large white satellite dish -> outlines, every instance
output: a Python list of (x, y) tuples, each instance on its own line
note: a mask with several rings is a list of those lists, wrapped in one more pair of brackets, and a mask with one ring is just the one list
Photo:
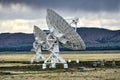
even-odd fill
[[(47, 21), (47, 22), (50, 32), (52, 32), (54, 36), (56, 36), (62, 44), (63, 45), (68, 48), (70, 48), (76, 50), (85, 49), (86, 48), (84, 43), (82, 39), (79, 35), (77, 32), (76, 34), (76, 32), (63, 18), (55, 12), (53, 10), (49, 9), (47, 11), (47, 19), (46, 17)], [(66, 43), (65, 41), (66, 39)]]
[[(39, 51), (41, 50), (41, 47), (41, 46), (44, 47), (46, 50), (50, 51), (51, 54), (50, 55), (45, 61), (44, 59), (44, 63), (42, 67), (44, 69), (46, 69), (47, 66), (45, 65), (50, 64), (51, 69), (52, 68), (55, 68), (56, 67), (56, 63), (60, 63), (64, 64), (64, 68), (68, 68), (68, 65), (66, 61), (61, 57), (60, 58), (59, 51), (59, 45), (63, 45), (62, 46), (76, 50), (81, 50), (82, 48), (82, 50), (86, 48), (84, 43), (82, 39), (79, 35), (64, 19), (55, 12), (50, 9), (47, 10), (47, 15), (46, 19), (50, 32), (47, 36), (42, 30), (37, 27), (34, 27), (34, 31), (35, 39), (38, 43), (39, 44), (37, 45), (42, 45), (39, 47), (36, 48), (40, 49), (40, 50), (37, 50)], [(36, 55), (37, 53), (37, 52), (36, 50)]]

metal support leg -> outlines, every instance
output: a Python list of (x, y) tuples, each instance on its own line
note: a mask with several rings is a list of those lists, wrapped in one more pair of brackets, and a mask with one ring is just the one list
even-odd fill
[(41, 60), (45, 60), (45, 57), (41, 54), (36, 54), (31, 60), (31, 62), (32, 64), (35, 60), (35, 62), (39, 62)]
[(65, 60), (61, 57), (59, 56), (61, 55), (57, 54), (51, 53), (49, 57), (45, 60), (44, 64), (50, 64), (50, 67), (48, 68), (56, 68), (56, 63), (60, 63), (64, 64), (64, 68), (68, 68), (68, 65)]

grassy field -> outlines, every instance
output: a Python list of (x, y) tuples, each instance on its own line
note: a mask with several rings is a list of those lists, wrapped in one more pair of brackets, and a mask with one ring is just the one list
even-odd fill
[[(26, 63), (24, 64), (20, 62), (25, 61), (29, 62), (31, 59), (35, 54), (34, 52), (1, 52), (0, 55), (0, 61), (6, 62), (8, 63), (0, 63), (0, 80), (120, 80), (120, 66), (114, 67), (108, 67), (110, 68), (104, 67), (86, 67), (84, 71), (81, 71), (77, 68), (59, 69), (41, 70), (39, 66), (40, 64), (32, 64)], [(102, 60), (104, 59), (109, 61), (113, 60), (120, 61), (120, 51), (86, 51), (80, 51), (82, 52), (76, 51), (78, 52), (61, 52), (61, 54), (60, 54), (63, 58), (67, 60), (69, 59), (74, 60), (79, 59), (81, 61), (91, 61)], [(45, 54), (48, 52), (44, 52), (45, 57), (48, 57), (49, 55), (50, 54)], [(9, 63), (9, 61), (16, 61), (16, 63), (12, 62)], [(37, 67), (36, 70), (31, 69), (34, 68)], [(28, 70), (26, 69), (27, 67), (28, 69)], [(25, 66), (25, 70), (24, 68)], [(21, 69), (22, 68), (24, 69)]]
[[(106, 60), (110, 60), (115, 59), (116, 60), (120, 60), (120, 51), (114, 52), (115, 51), (108, 52), (110, 51), (103, 52), (105, 51), (97, 51), (99, 52), (95, 51), (94, 52), (92, 51), (88, 52), (87, 50), (87, 52), (83, 52), (82, 50), (82, 52), (78, 51), (77, 52), (71, 51), (73, 52), (61, 52), (60, 57), (61, 55), (64, 59), (69, 60), (67, 59), (75, 60), (80, 59), (78, 60), (84, 61), (88, 61), (101, 60), (105, 59)], [(0, 62), (1, 60), (10, 61), (30, 61), (31, 59), (35, 54), (34, 52), (3, 52), (1, 53), (0, 54)], [(50, 55), (46, 53), (48, 52), (44, 52), (43, 54), (46, 58)]]
[(2, 75), (0, 76), (0, 80), (120, 80), (120, 75), (119, 77), (120, 73), (120, 69), (116, 70), (118, 69), (107, 69), (103, 70), (99, 70), (87, 71), (82, 72), (78, 71), (68, 72), (39, 72), (36, 74), (37, 73), (27, 74), (23, 73), (22, 75), (22, 73), (15, 75)]
[[(81, 51), (83, 52), (76, 52), (72, 51), (74, 52), (61, 52), (61, 54), (60, 54), (64, 59), (69, 60), (67, 59), (75, 60), (80, 59), (78, 60), (85, 61), (90, 61), (99, 60), (100, 59), (101, 60), (106, 59), (107, 60), (111, 60), (115, 59), (116, 60), (120, 60), (120, 51), (114, 52), (116, 51), (105, 51), (107, 52), (103, 51), (97, 51), (99, 52), (96, 51), (92, 52), (94, 51), (87, 52), (89, 51), (85, 52)], [(1, 53), (0, 54), (0, 62), (1, 60), (10, 61), (30, 61), (30, 59), (36, 54), (33, 52), (3, 52)], [(45, 54), (48, 52), (44, 52), (43, 54), (46, 58), (50, 55), (49, 54)]]

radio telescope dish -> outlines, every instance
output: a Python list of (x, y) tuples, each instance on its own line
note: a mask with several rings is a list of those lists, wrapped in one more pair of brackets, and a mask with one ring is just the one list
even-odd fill
[(57, 38), (61, 44), (62, 45), (65, 47), (72, 49), (77, 50), (85, 49), (86, 47), (83, 40), (82, 39), (76, 31), (65, 21), (62, 17), (52, 10), (50, 9), (47, 10), (47, 15), (46, 20), (50, 31), (56, 38), (57, 36)]
[(47, 15), (46, 20), (50, 31), (49, 34), (47, 34), (36, 26), (34, 26), (34, 31), (35, 41), (33, 45), (34, 48), (36, 52), (36, 56), (34, 57), (33, 57), (32, 61), (37, 60), (42, 59), (44, 58), (41, 53), (42, 51), (41, 52), (41, 47), (45, 48), (44, 49), (49, 51), (50, 52), (50, 56), (45, 60), (44, 59), (44, 64), (42, 65), (42, 69), (46, 69), (48, 63), (49, 65), (50, 63), (50, 68), (56, 68), (56, 63), (64, 64), (64, 68), (68, 68), (68, 64), (67, 63), (59, 54), (59, 45), (63, 45), (62, 46), (76, 50), (84, 49), (86, 48), (84, 43), (82, 39), (79, 35), (65, 20), (59, 15), (55, 12), (50, 9), (47, 10)]
[(33, 29), (35, 40), (33, 44), (33, 48), (36, 53), (36, 55), (31, 59), (31, 63), (35, 62), (33, 61), (39, 62), (41, 60), (39, 59), (45, 60), (45, 58), (42, 54), (41, 47), (42, 49), (42, 45), (46, 38), (46, 33), (44, 33), (41, 29), (36, 26), (34, 26), (34, 31)]
[(35, 40), (39, 41), (37, 42), (40, 43), (46, 40), (46, 36), (47, 36), (45, 32), (44, 32), (39, 28), (36, 26), (34, 26), (34, 30), (33, 33), (34, 31)]

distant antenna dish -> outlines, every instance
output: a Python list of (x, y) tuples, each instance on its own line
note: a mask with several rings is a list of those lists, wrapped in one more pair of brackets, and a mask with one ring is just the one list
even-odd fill
[(35, 62), (33, 61), (39, 62), (41, 60), (45, 60), (45, 58), (42, 54), (41, 48), (42, 50), (42, 45), (46, 39), (46, 35), (47, 36), (45, 32), (44, 32), (39, 28), (36, 26), (34, 26), (34, 31), (33, 29), (35, 40), (33, 44), (34, 52), (35, 50), (36, 54), (31, 60), (31, 63)]
[(46, 33), (36, 26), (34, 26), (34, 32), (33, 30), (34, 34), (35, 40), (38, 40), (39, 44), (40, 43), (46, 40), (46, 35), (47, 37)]
[(79, 50), (84, 49), (86, 48), (84, 43), (82, 39), (76, 31), (60, 16), (55, 12), (50, 9), (47, 10), (47, 15), (46, 19), (50, 32), (47, 36), (42, 30), (38, 29), (38, 27), (34, 27), (34, 30), (35, 38), (37, 38), (38, 43), (47, 50), (51, 52), (50, 56), (45, 60), (43, 65), (42, 68), (45, 69), (46, 69), (46, 65), (49, 64), (50, 64), (51, 69), (52, 68), (55, 68), (56, 67), (56, 63), (60, 63), (64, 64), (64, 68), (68, 68), (67, 62), (61, 57), (60, 58), (59, 51), (59, 45), (61, 45), (68, 48), (75, 50)]

